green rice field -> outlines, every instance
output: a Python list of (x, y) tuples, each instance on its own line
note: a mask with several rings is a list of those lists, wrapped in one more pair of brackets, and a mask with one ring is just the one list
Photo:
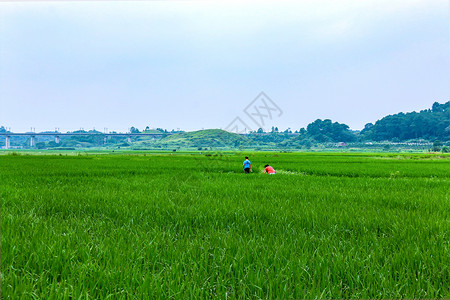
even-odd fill
[[(450, 156), (431, 154), (284, 153), (250, 152), (218, 154), (163, 153), (55, 155), (0, 155), (1, 241), (1, 299), (227, 299), (450, 298)], [(254, 174), (242, 174), (242, 162), (247, 154), (252, 162)], [(279, 172), (275, 175), (264, 175), (261, 170), (267, 162)]]

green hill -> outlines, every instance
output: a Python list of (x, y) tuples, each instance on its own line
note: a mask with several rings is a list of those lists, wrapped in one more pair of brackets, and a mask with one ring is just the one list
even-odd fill
[(237, 134), (218, 129), (209, 129), (207, 130), (203, 130), (191, 132), (186, 132), (175, 134), (162, 138), (159, 143), (166, 146), (197, 147), (236, 147), (247, 144), (249, 142), (247, 138)]

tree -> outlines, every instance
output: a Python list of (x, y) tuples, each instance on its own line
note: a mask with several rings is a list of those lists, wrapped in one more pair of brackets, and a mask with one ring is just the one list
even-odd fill
[(130, 128), (130, 133), (140, 133), (140, 132), (137, 128), (133, 127)]
[(443, 144), (441, 141), (437, 140), (435, 141), (434, 141), (432, 150), (433, 152), (437, 152), (441, 151), (441, 148)]
[(308, 135), (316, 141), (320, 143), (329, 142), (351, 142), (356, 139), (355, 135), (349, 130), (349, 126), (345, 124), (341, 124), (337, 122), (333, 122), (328, 119), (324, 120), (318, 119), (310, 124), (309, 123), (306, 130)]
[(374, 126), (374, 124), (372, 123), (367, 123), (364, 128), (366, 130), (368, 130)]
[(434, 112), (438, 112), (442, 111), (442, 107), (441, 106), (438, 102), (434, 102), (432, 106), (432, 107), (431, 111)]
[(36, 146), (37, 149), (41, 149), (45, 148), (45, 142), (38, 142), (37, 141)]

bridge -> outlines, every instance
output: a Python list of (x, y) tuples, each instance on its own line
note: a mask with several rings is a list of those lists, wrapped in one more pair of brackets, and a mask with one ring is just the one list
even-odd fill
[[(104, 139), (104, 143), (106, 144), (108, 137), (127, 137), (128, 143), (132, 143), (131, 137), (141, 137), (148, 136), (153, 137), (176, 134), (171, 132), (163, 133), (164, 132), (156, 133), (112, 133), (90, 132), (69, 132), (65, 133), (59, 132), (43, 132), (39, 133), (31, 132), (20, 133), (6, 132), (2, 132), (0, 135), (5, 137), (5, 149), (9, 149), (11, 146), (11, 136), (30, 136), (30, 147), (34, 147), (36, 144), (36, 136), (54, 136), (56, 144), (60, 144), (60, 137), (65, 136), (102, 136)], [(252, 135), (261, 135), (261, 136), (274, 134), (267, 132), (258, 133), (252, 132), (254, 133), (237, 133), (243, 136), (254, 134)], [(279, 134), (286, 134), (292, 136), (300, 135), (297, 133), (291, 133), (280, 132)]]
[(77, 132), (70, 133), (70, 132), (65, 133), (59, 132), (46, 132), (38, 133), (32, 132), (20, 133), (6, 132), (2, 132), (0, 135), (5, 137), (5, 149), (8, 149), (12, 146), (10, 141), (12, 136), (30, 136), (30, 147), (34, 147), (36, 144), (36, 136), (55, 136), (55, 142), (59, 144), (60, 142), (60, 137), (65, 136), (100, 136), (104, 137), (104, 143), (106, 143), (108, 137), (127, 137), (130, 144), (131, 142), (131, 137), (140, 136), (138, 137), (148, 136), (153, 137), (174, 134), (172, 133), (109, 133)]

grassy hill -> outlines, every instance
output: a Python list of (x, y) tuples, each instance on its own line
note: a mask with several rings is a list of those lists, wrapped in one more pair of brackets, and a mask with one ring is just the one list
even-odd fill
[(190, 132), (185, 132), (172, 135), (163, 138), (158, 142), (163, 145), (168, 146), (197, 147), (236, 147), (250, 143), (247, 138), (237, 134), (218, 129), (209, 129), (205, 130)]

